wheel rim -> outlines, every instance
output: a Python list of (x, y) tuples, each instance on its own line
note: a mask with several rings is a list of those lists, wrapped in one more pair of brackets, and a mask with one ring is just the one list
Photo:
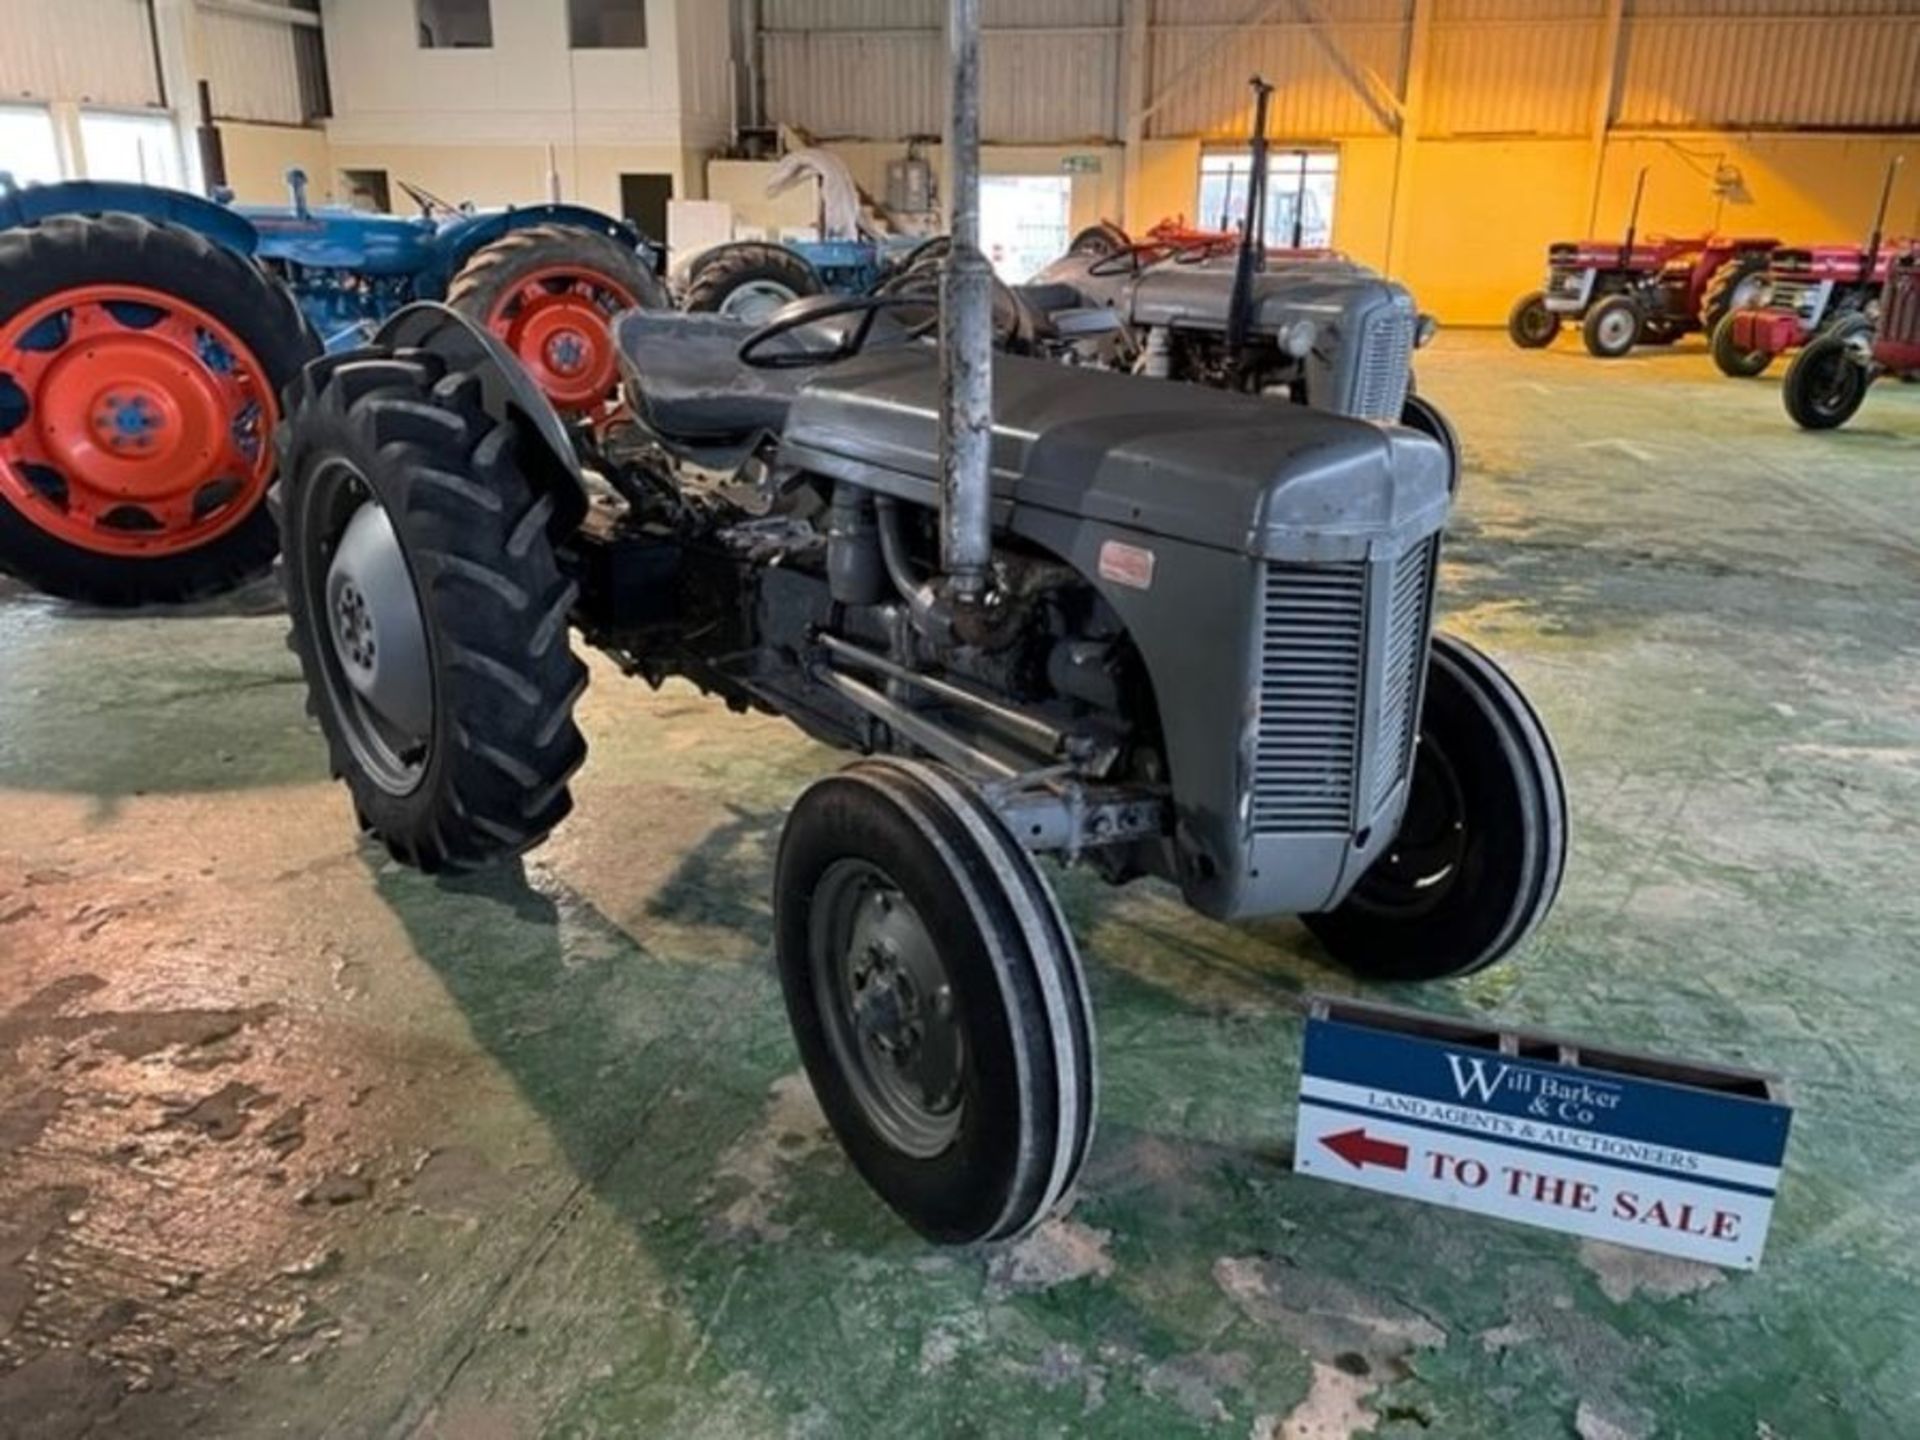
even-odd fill
[(1747, 278), (1734, 287), (1727, 306), (1728, 314), (1744, 309), (1756, 308), (1762, 303), (1768, 288), (1768, 282), (1763, 275), (1754, 275)]
[(799, 297), (793, 289), (779, 282), (767, 280), (754, 280), (741, 285), (727, 295), (720, 305), (720, 313), (730, 318), (752, 324), (764, 324), (779, 310)]
[(1522, 332), (1528, 339), (1538, 341), (1547, 337), (1554, 322), (1554, 317), (1544, 304), (1537, 304), (1528, 307), (1522, 312)]
[(1631, 344), (1637, 328), (1637, 322), (1634, 316), (1626, 311), (1615, 309), (1602, 316), (1597, 328), (1598, 336), (1604, 348), (1611, 350), (1625, 349)]
[(407, 562), (389, 516), (355, 468), (336, 459), (317, 480), (316, 490), (331, 497), (328, 514), (321, 519), (318, 556), (310, 555), (310, 610), (327, 632), (322, 652), (328, 693), (349, 744), (363, 770), (382, 790), (400, 797), (417, 788), (430, 757), (434, 717), (434, 699), (424, 617)]
[(1842, 352), (1837, 350), (1813, 357), (1808, 395), (1813, 410), (1823, 417), (1830, 418), (1845, 411), (1851, 397), (1853, 381), (1853, 365)]
[(948, 1148), (958, 1131), (963, 1113), (962, 1083), (966, 1053), (951, 982), (934, 939), (914, 907), (885, 873), (865, 860), (844, 859), (827, 868), (816, 889), (809, 919), (809, 958), (817, 1005), (837, 1066), (865, 1119), (894, 1148), (915, 1158), (931, 1158)]
[(192, 550), (231, 530), (251, 514), (264, 495), (272, 470), (271, 432), (279, 416), (271, 384), (254, 354), (227, 326), (197, 305), (142, 287), (107, 284), (57, 290), (0, 325), (0, 496), (39, 529), (81, 549), (109, 555), (157, 557)]
[(630, 289), (604, 274), (569, 265), (541, 268), (519, 279), (495, 305), (488, 317), (488, 328), (507, 345), (557, 408), (574, 411), (589, 409), (604, 401), (616, 383), (617, 360), (609, 322), (614, 316), (638, 304)]
[(1352, 900), (1361, 908), (1380, 914), (1411, 918), (1434, 908), (1454, 886), (1465, 864), (1470, 840), (1465, 796), (1451, 761), (1428, 737), (1422, 735), (1400, 830), (1388, 851), (1368, 871), (1353, 892)]

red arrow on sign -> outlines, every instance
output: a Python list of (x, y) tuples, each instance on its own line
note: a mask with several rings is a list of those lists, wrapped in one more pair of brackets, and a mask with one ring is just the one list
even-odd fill
[(1319, 1138), (1321, 1143), (1358, 1170), (1370, 1164), (1402, 1171), (1407, 1167), (1409, 1153), (1407, 1146), (1368, 1136), (1362, 1127)]

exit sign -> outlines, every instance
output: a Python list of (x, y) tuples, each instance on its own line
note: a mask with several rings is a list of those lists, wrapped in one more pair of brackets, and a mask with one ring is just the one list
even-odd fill
[(1392, 1008), (1316, 999), (1306, 1026), (1296, 1139), (1295, 1171), (1367, 1189), (1735, 1268), (1757, 1267), (1770, 1222), (1791, 1116), (1770, 1078), (1750, 1072), (1585, 1048), (1557, 1037), (1475, 1026)]

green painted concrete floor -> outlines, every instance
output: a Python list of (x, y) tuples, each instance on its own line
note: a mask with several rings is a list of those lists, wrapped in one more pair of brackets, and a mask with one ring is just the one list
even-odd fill
[(1806, 437), (1785, 422), (1774, 381), (1722, 381), (1696, 347), (1600, 365), (1571, 347), (1523, 356), (1492, 335), (1457, 335), (1422, 359), (1422, 383), (1460, 422), (1472, 462), (1447, 574), (1449, 622), (1511, 662), (1560, 738), (1577, 838), (1560, 908), (1523, 954), (1486, 977), (1383, 998), (1783, 1072), (1800, 1106), (1770, 1249), (1758, 1274), (1736, 1276), (1342, 1189), (1288, 1173), (1302, 991), (1354, 991), (1291, 922), (1248, 934), (1190, 920), (1164, 892), (1062, 882), (1097, 995), (1105, 1110), (1078, 1208), (1022, 1245), (994, 1252), (934, 1251), (889, 1217), (842, 1163), (799, 1076), (769, 966), (768, 865), (783, 805), (835, 759), (773, 720), (742, 720), (678, 687), (657, 695), (598, 666), (583, 714), (593, 751), (570, 823), (519, 872), (439, 885), (395, 869), (354, 839), (344, 793), (328, 784), (269, 594), (186, 615), (103, 618), (11, 592), (0, 606), (0, 1424), (5, 1436), (992, 1436), (1920, 1436), (1920, 1139), (1915, 966), (1920, 894), (1920, 388), (1880, 387), (1850, 432)]

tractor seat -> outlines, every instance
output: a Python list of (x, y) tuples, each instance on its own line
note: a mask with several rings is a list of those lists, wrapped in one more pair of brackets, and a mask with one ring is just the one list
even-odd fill
[(618, 316), (612, 327), (627, 399), (646, 424), (663, 438), (702, 442), (736, 441), (760, 432), (780, 432), (792, 402), (810, 372), (804, 369), (757, 369), (740, 363), (737, 350), (759, 326), (719, 314), (633, 309)]
[(1073, 339), (1108, 333), (1120, 328), (1120, 319), (1110, 306), (1096, 302), (1077, 286), (1064, 281), (1045, 281), (1010, 288), (1022, 316), (1026, 333), (1030, 339), (1050, 338)]

